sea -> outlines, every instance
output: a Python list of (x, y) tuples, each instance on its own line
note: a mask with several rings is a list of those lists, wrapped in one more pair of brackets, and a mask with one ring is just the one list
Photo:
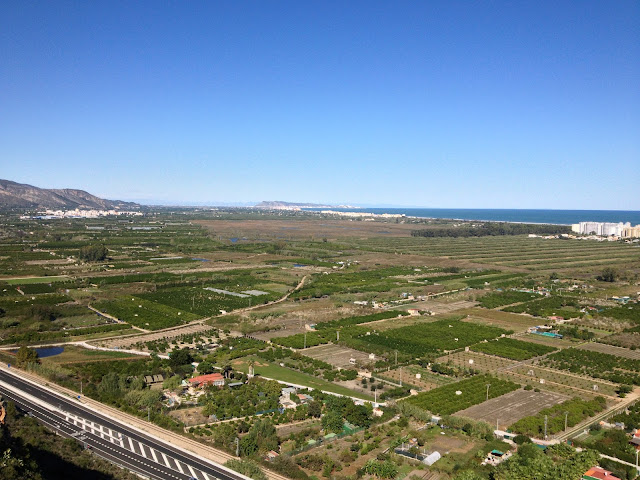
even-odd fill
[[(487, 221), (520, 223), (570, 225), (584, 221), (620, 223), (630, 222), (632, 226), (640, 225), (640, 211), (604, 210), (555, 210), (533, 209), (458, 209), (436, 208), (359, 208), (355, 209), (331, 208), (332, 211), (351, 212), (361, 212), (379, 214), (402, 214), (413, 217), (445, 219)], [(330, 210), (326, 208), (306, 209), (311, 211)]]

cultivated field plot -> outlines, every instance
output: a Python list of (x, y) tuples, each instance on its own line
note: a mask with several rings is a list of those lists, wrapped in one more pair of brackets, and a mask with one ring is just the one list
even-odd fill
[(372, 361), (367, 354), (356, 350), (338, 345), (329, 344), (327, 345), (321, 345), (300, 351), (303, 355), (326, 362), (338, 368), (354, 369), (354, 365), (349, 362), (351, 358), (355, 359), (357, 363), (361, 365), (373, 362)]
[(629, 348), (631, 347), (640, 348), (640, 334), (636, 332), (625, 332), (607, 336), (606, 339), (601, 338), (602, 341), (605, 341), (618, 346)]
[(396, 238), (391, 246), (383, 239), (372, 239), (359, 241), (360, 249), (368, 249), (386, 252), (398, 252), (429, 256), (453, 258), (473, 264), (477, 264), (516, 268), (523, 270), (537, 271), (552, 270), (620, 265), (629, 268), (634, 264), (640, 266), (640, 251), (629, 245), (610, 242), (595, 242), (564, 240), (549, 240), (519, 236), (503, 237), (459, 238)]
[(110, 348), (125, 348), (133, 345), (137, 343), (141, 343), (160, 340), (170, 340), (183, 335), (196, 334), (211, 330), (212, 327), (201, 323), (196, 323), (167, 331), (163, 331), (154, 333), (133, 335), (125, 337), (92, 342), (100, 346)]
[(489, 375), (479, 375), (451, 384), (445, 385), (427, 392), (423, 392), (402, 401), (415, 405), (438, 415), (448, 415), (481, 403), (487, 398), (496, 398), (521, 387), (516, 383)]
[(631, 359), (636, 360), (640, 360), (640, 351), (636, 350), (632, 350), (625, 348), (604, 344), (594, 342), (590, 342), (576, 347), (583, 350), (591, 351), (608, 354)]
[(460, 300), (448, 303), (436, 300), (429, 300), (410, 304), (411, 308), (427, 309), (437, 315), (453, 313), (454, 312), (458, 313), (458, 310), (471, 308), (475, 306), (476, 302), (464, 300)]
[[(459, 352), (438, 358), (436, 362), (443, 363), (449, 362), (461, 368), (472, 368), (485, 373), (491, 373), (502, 378), (507, 378), (520, 383), (527, 384), (566, 395), (584, 394), (616, 396), (617, 385), (606, 381), (594, 379), (584, 376), (575, 375), (552, 369), (537, 366), (475, 352)], [(471, 365), (468, 360), (474, 360)], [(592, 389), (597, 384), (597, 390)], [(545, 383), (540, 383), (541, 378)]]
[(240, 223), (236, 220), (197, 220), (193, 222), (213, 231), (218, 236), (224, 238), (232, 238), (241, 235), (250, 240), (275, 238), (284, 239), (304, 238), (309, 239), (361, 237), (409, 237), (416, 225), (381, 222), (355, 222), (348, 220), (338, 220), (324, 219), (320, 221), (316, 218), (291, 218), (282, 220), (267, 219), (263, 220), (244, 220)]
[(536, 357), (556, 351), (555, 348), (535, 343), (518, 340), (506, 337), (507, 338), (500, 338), (487, 342), (483, 342), (469, 347), (473, 350), (487, 354), (521, 361)]
[[(547, 389), (553, 390), (554, 384), (567, 387), (574, 391), (574, 396), (579, 391), (587, 394), (598, 395), (604, 395), (618, 398), (616, 392), (618, 385), (613, 383), (585, 376), (581, 376), (563, 372), (559, 370), (531, 365), (523, 364), (502, 373), (518, 374), (519, 382), (525, 383), (525, 379), (529, 379), (532, 385)], [(566, 393), (565, 389), (560, 393)], [(539, 382), (544, 379), (544, 383)]]
[(136, 297), (128, 297), (110, 301), (103, 301), (95, 304), (95, 308), (101, 311), (140, 328), (151, 330), (155, 330), (172, 327), (197, 319), (198, 316), (188, 312), (180, 311), (174, 308)]
[(498, 328), (484, 325), (476, 325), (451, 319), (445, 319), (423, 324), (416, 326), (407, 326), (379, 332), (371, 332), (361, 327), (353, 327), (361, 329), (362, 333), (349, 339), (350, 345), (365, 350), (376, 348), (389, 353), (395, 350), (401, 353), (417, 357), (426, 353), (449, 350), (453, 350), (485, 340), (495, 338), (508, 332)]
[(469, 351), (467, 352), (459, 352), (441, 357), (436, 360), (436, 362), (445, 364), (449, 362), (461, 368), (471, 368), (485, 372), (492, 372), (514, 366), (518, 364), (518, 362), (504, 358), (484, 354), (477, 352)]
[(512, 330), (516, 332), (525, 331), (530, 327), (541, 324), (541, 320), (525, 315), (516, 314), (494, 310), (490, 310), (479, 308), (469, 308), (455, 312), (459, 314), (469, 315), (465, 321), (486, 324), (506, 329)]
[[(417, 365), (411, 365), (378, 373), (374, 376), (390, 380), (395, 383), (401, 383), (404, 385), (410, 385), (416, 387), (422, 391), (427, 391), (440, 386), (455, 382), (452, 378), (439, 375)], [(419, 380), (415, 375), (420, 375)]]
[[(533, 343), (536, 343), (552, 347), (560, 348), (564, 348), (571, 347), (576, 345), (576, 341), (564, 338), (562, 339), (555, 338), (534, 334), (527, 333), (525, 334), (516, 336), (517, 339)], [(540, 325), (540, 318), (538, 323)]]
[(262, 304), (280, 297), (280, 295), (270, 292), (265, 295), (256, 296), (219, 289), (215, 291), (207, 289), (215, 287), (179, 287), (159, 290), (155, 292), (138, 295), (139, 297), (149, 301), (168, 306), (184, 312), (189, 312), (201, 316), (216, 316), (224, 311), (228, 311)]
[(560, 403), (568, 399), (566, 396), (555, 393), (529, 390), (520, 389), (506, 394), (500, 397), (489, 400), (461, 411), (457, 412), (456, 416), (468, 417), (477, 420), (485, 421), (492, 425), (498, 424), (500, 429), (506, 429), (508, 426), (524, 417), (536, 414), (543, 409)]

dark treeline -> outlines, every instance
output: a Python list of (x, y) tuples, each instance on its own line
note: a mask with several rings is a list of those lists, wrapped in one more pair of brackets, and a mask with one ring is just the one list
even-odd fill
[(410, 233), (415, 237), (470, 237), (493, 236), (535, 234), (544, 235), (565, 234), (571, 232), (571, 226), (538, 224), (527, 224), (494, 222), (489, 222), (478, 225), (470, 226), (449, 227), (415, 230)]

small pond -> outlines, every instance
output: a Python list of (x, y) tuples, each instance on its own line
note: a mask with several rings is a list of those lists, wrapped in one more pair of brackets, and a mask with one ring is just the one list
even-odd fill
[(53, 346), (51, 347), (46, 347), (36, 348), (37, 353), (39, 358), (44, 358), (53, 356), (61, 354), (64, 350), (64, 347), (60, 346)]

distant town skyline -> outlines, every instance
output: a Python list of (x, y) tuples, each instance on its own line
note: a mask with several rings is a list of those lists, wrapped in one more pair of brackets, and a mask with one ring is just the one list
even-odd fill
[(640, 3), (636, 1), (596, 2), (477, 3), (453, 1), (383, 3), (359, 1), (237, 3), (77, 2), (31, 3), (9, 0), (0, 4), (1, 62), (4, 74), (0, 76), (0, 177), (44, 188), (79, 188), (104, 198), (152, 204), (195, 205), (250, 204), (265, 200), (392, 207), (640, 210)]

